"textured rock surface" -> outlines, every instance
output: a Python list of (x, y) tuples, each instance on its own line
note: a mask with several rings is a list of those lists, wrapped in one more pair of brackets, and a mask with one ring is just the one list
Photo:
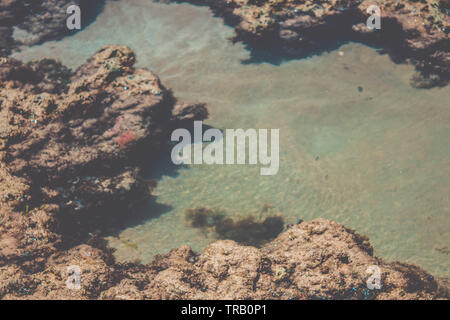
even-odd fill
[[(69, 250), (57, 252), (48, 258), (41, 271), (27, 274), (16, 264), (0, 266), (0, 295), (5, 299), (425, 299), (448, 298), (448, 292), (437, 283), (435, 279), (419, 268), (401, 263), (387, 264), (372, 255), (372, 249), (366, 239), (336, 223), (322, 218), (291, 227), (274, 240), (260, 249), (242, 246), (230, 240), (218, 241), (210, 245), (199, 255), (192, 252), (188, 246), (181, 247), (147, 265), (115, 265), (107, 253), (87, 245), (80, 245)], [(82, 273), (81, 289), (71, 291), (67, 286), (67, 267), (77, 265)], [(378, 265), (381, 273), (381, 290), (369, 290), (366, 283), (370, 275), (366, 270), (373, 265)]]
[[(18, 209), (28, 210), (43, 203), (55, 203), (59, 205), (60, 214), (76, 219), (71, 223), (78, 223), (84, 212), (96, 210), (108, 211), (112, 208), (125, 207), (143, 197), (151, 186), (139, 179), (135, 167), (163, 147), (167, 128), (191, 115), (191, 119), (203, 119), (207, 114), (203, 105), (176, 104), (170, 92), (163, 88), (158, 78), (149, 71), (132, 69), (136, 57), (127, 47), (105, 47), (73, 74), (54, 61), (44, 60), (26, 65), (14, 60), (5, 58), (0, 66), (0, 77), (2, 84), (0, 91), (0, 102), (2, 107), (0, 111), (0, 158), (6, 170), (4, 179), (11, 185), (12, 178), (24, 180), (27, 191), (21, 191), (19, 187), (13, 188), (14, 194), (5, 189), (2, 198), (10, 198), (15, 202), (21, 195)], [(173, 114), (172, 110), (178, 110), (177, 114)]]
[[(448, 0), (399, 1), (391, 0), (333, 0), (329, 1), (301, 0), (173, 0), (209, 6), (236, 28), (236, 40), (243, 40), (251, 47), (278, 51), (288, 57), (306, 56), (313, 52), (325, 50), (337, 45), (341, 41), (360, 41), (386, 48), (395, 61), (410, 61), (420, 72), (410, 80), (413, 86), (424, 88), (447, 84), (450, 78), (450, 42), (449, 38), (450, 24), (450, 4)], [(7, 56), (17, 45), (31, 45), (50, 39), (55, 39), (74, 32), (66, 28), (66, 8), (73, 4), (81, 5), (82, 12), (89, 12), (88, 16), (93, 15), (100, 10), (104, 0), (87, 1), (79, 0), (40, 0), (34, 1), (0, 0), (0, 56)], [(377, 5), (381, 9), (382, 27), (380, 31), (371, 31), (365, 24), (369, 14), (366, 10), (370, 5)], [(85, 26), (90, 21), (82, 21)]]
[(171, 93), (162, 86), (157, 76), (146, 70), (132, 68), (136, 58), (128, 47), (111, 46), (102, 48), (82, 66), (73, 73), (52, 59), (25, 64), (13, 59), (1, 58), (0, 65), (0, 265), (19, 264), (24, 271), (31, 272), (45, 268), (47, 258), (63, 248), (68, 248), (85, 241), (95, 241), (94, 233), (99, 226), (106, 227), (120, 218), (120, 213), (126, 212), (131, 205), (150, 197), (154, 182), (142, 180), (139, 174), (139, 165), (158, 157), (166, 145), (169, 130), (185, 121), (204, 119), (208, 114), (203, 104), (177, 104)]
[[(447, 84), (450, 78), (450, 42), (449, 38), (450, 24), (449, 10), (450, 4), (448, 0), (440, 1), (427, 0), (421, 1), (365, 0), (333, 0), (329, 1), (303, 0), (181, 0), (179, 1), (210, 6), (219, 16), (223, 17), (236, 28), (236, 41), (242, 40), (252, 47), (276, 50), (288, 57), (296, 57), (303, 56), (335, 46), (341, 41), (360, 41), (386, 48), (395, 61), (411, 61), (421, 73), (412, 80), (413, 84), (418, 87), (427, 87)], [(367, 28), (366, 22), (370, 14), (365, 10), (372, 5), (377, 5), (381, 11), (381, 30), (373, 31)]]

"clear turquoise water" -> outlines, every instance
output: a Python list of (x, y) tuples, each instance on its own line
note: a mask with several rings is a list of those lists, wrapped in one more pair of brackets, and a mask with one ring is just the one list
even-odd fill
[[(121, 260), (139, 259), (148, 263), (156, 253), (164, 253), (183, 244), (188, 244), (199, 251), (215, 238), (188, 226), (182, 213), (187, 207), (208, 206), (226, 210), (230, 216), (258, 211), (267, 204), (285, 217), (287, 224), (301, 219), (324, 217), (340, 222), (370, 237), (376, 254), (387, 260), (401, 260), (419, 265), (435, 275), (450, 276), (450, 187), (449, 171), (450, 165), (450, 89), (415, 90), (408, 85), (413, 70), (410, 66), (393, 64), (387, 56), (377, 54), (374, 49), (358, 44), (347, 44), (334, 51), (306, 59), (285, 62), (280, 65), (241, 63), (250, 56), (242, 44), (232, 44), (226, 40), (233, 35), (233, 29), (225, 25), (206, 8), (182, 4), (159, 4), (146, 0), (108, 1), (103, 12), (89, 27), (73, 36), (23, 50), (14, 56), (26, 60), (53, 56), (72, 68), (80, 65), (103, 44), (126, 44), (136, 52), (139, 66), (149, 68), (158, 74), (166, 86), (170, 87), (181, 100), (207, 102), (211, 116), (205, 123), (218, 128), (280, 128), (280, 170), (276, 176), (260, 176), (258, 166), (223, 166), (193, 165), (173, 172), (166, 163), (161, 163), (148, 174), (159, 178), (156, 201), (140, 209), (146, 220), (137, 225), (131, 224), (115, 237), (109, 237), (111, 245), (117, 248), (117, 257)], [(136, 243), (137, 247), (125, 244)]]

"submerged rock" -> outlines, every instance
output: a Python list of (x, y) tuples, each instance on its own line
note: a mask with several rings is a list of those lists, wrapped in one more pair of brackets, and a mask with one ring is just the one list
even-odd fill
[(264, 207), (259, 214), (235, 215), (229, 218), (224, 211), (205, 207), (195, 207), (197, 208), (186, 209), (184, 213), (185, 219), (191, 227), (198, 228), (206, 232), (213, 231), (214, 235), (220, 239), (230, 239), (242, 244), (256, 246), (258, 247), (279, 235), (283, 231), (284, 225), (284, 218), (279, 214), (271, 213)]

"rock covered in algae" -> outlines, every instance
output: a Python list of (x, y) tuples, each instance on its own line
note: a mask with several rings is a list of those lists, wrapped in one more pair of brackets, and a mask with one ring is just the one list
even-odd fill
[[(31, 272), (44, 267), (46, 258), (63, 247), (67, 248), (84, 241), (92, 231), (104, 227), (128, 211), (130, 206), (150, 197), (154, 183), (140, 178), (140, 166), (156, 159), (168, 141), (169, 130), (185, 120), (172, 115), (176, 102), (170, 91), (164, 88), (157, 76), (147, 70), (134, 68), (135, 56), (128, 47), (106, 46), (101, 49), (74, 73), (55, 61), (46, 59), (25, 64), (14, 59), (4, 58), (0, 60), (0, 180), (0, 264), (18, 263), (27, 271)], [(183, 114), (188, 117), (191, 110), (194, 115), (190, 118), (201, 120), (207, 113), (204, 105), (180, 103), (188, 109)]]
[[(219, 299), (425, 299), (448, 298), (448, 294), (434, 278), (418, 267), (401, 263), (386, 263), (372, 255), (372, 249), (367, 239), (335, 222), (324, 219), (315, 219), (289, 228), (275, 239), (261, 248), (240, 245), (231, 240), (223, 240), (212, 243), (200, 254), (193, 253), (188, 246), (182, 246), (146, 265), (112, 263), (105, 252), (87, 245), (80, 245), (69, 250), (57, 252), (48, 258), (42, 271), (26, 274), (15, 264), (0, 266), (0, 294), (5, 299)], [(66, 285), (67, 273), (66, 268), (71, 265), (78, 265), (84, 274), (80, 290), (69, 290)], [(368, 289), (367, 282), (371, 274), (366, 271), (373, 266), (379, 267), (381, 278), (381, 289)]]

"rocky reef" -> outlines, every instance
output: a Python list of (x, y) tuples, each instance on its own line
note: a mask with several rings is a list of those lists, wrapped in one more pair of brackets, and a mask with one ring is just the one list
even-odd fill
[[(401, 263), (386, 263), (372, 255), (372, 249), (367, 239), (335, 222), (323, 219), (317, 219), (291, 227), (274, 240), (261, 248), (240, 245), (231, 240), (221, 240), (210, 245), (200, 254), (193, 253), (187, 245), (181, 247), (147, 265), (129, 264), (116, 264), (107, 252), (85, 244), (57, 252), (49, 256), (39, 271), (32, 273), (27, 272), (18, 264), (0, 265), (0, 296), (4, 299), (431, 299), (448, 298), (448, 288), (442, 286), (431, 276), (419, 268)], [(67, 285), (67, 267), (77, 265), (82, 272), (82, 284), (80, 290), (70, 290)], [(368, 268), (374, 265), (378, 266), (381, 274), (381, 289), (368, 290), (367, 281), (370, 275)]]
[[(335, 222), (319, 219), (290, 226), (273, 240), (259, 247), (241, 245), (231, 240), (220, 240), (210, 245), (199, 255), (186, 246), (176, 249), (146, 265), (134, 263), (118, 264), (102, 237), (102, 232), (118, 220), (127, 218), (132, 206), (150, 197), (155, 183), (140, 178), (140, 168), (143, 164), (158, 158), (165, 149), (170, 131), (190, 121), (205, 119), (208, 114), (204, 104), (178, 103), (170, 91), (163, 86), (157, 76), (147, 70), (134, 68), (135, 56), (128, 47), (108, 46), (102, 48), (82, 66), (73, 72), (54, 60), (42, 60), (25, 64), (10, 58), (0, 58), (0, 298), (7, 299), (211, 299), (218, 298), (241, 299), (429, 299), (448, 298), (448, 290), (429, 274), (417, 267), (401, 263), (387, 263), (373, 256), (373, 250), (367, 239)], [(381, 290), (367, 289), (367, 267), (377, 265), (381, 271)], [(78, 266), (81, 272), (81, 289), (73, 290), (67, 284), (69, 266)]]
[[(450, 41), (449, 37), (450, 25), (450, 2), (446, 0), (439, 1), (431, 0), (416, 1), (372, 0), (333, 0), (329, 1), (303, 0), (175, 0), (179, 2), (187, 2), (199, 5), (207, 5), (219, 16), (223, 17), (227, 23), (234, 26), (236, 31), (235, 41), (243, 41), (251, 48), (254, 61), (267, 59), (267, 52), (273, 52), (285, 58), (298, 58), (333, 48), (346, 41), (357, 41), (383, 48), (397, 62), (411, 62), (419, 72), (410, 80), (413, 86), (421, 88), (446, 85), (450, 78)], [(377, 5), (381, 11), (381, 30), (371, 30), (365, 24), (370, 15), (367, 10), (370, 5)]]
[(0, 264), (20, 262), (23, 267), (31, 271), (39, 269), (50, 254), (88, 240), (99, 226), (103, 228), (116, 219), (115, 214), (128, 210), (131, 205), (150, 197), (154, 182), (140, 178), (138, 166), (159, 156), (165, 147), (169, 130), (187, 119), (200, 120), (208, 116), (204, 104), (177, 104), (170, 91), (164, 88), (157, 77), (148, 70), (134, 69), (135, 57), (129, 48), (112, 46), (103, 48), (76, 71), (72, 72), (54, 60), (43, 60), (25, 64), (14, 59), (0, 58)]
[[(383, 48), (397, 62), (408, 62), (414, 65), (418, 72), (410, 81), (413, 86), (419, 88), (427, 88), (446, 85), (450, 78), (450, 41), (449, 37), (450, 23), (450, 2), (446, 0), (401, 1), (389, 0), (267, 0), (169, 0), (177, 2), (187, 2), (199, 5), (207, 5), (227, 22), (235, 27), (236, 33), (234, 41), (242, 41), (248, 44), (255, 61), (267, 59), (267, 52), (274, 52), (278, 58), (298, 58), (333, 48), (346, 41), (357, 41)], [(32, 45), (51, 39), (56, 39), (77, 31), (66, 29), (67, 6), (78, 4), (84, 13), (82, 25), (86, 26), (101, 9), (105, 0), (40, 0), (36, 1), (0, 0), (0, 56), (8, 56), (14, 48), (23, 45)], [(381, 11), (381, 30), (371, 30), (366, 26), (366, 22), (371, 13), (366, 12), (370, 5), (377, 5)]]

